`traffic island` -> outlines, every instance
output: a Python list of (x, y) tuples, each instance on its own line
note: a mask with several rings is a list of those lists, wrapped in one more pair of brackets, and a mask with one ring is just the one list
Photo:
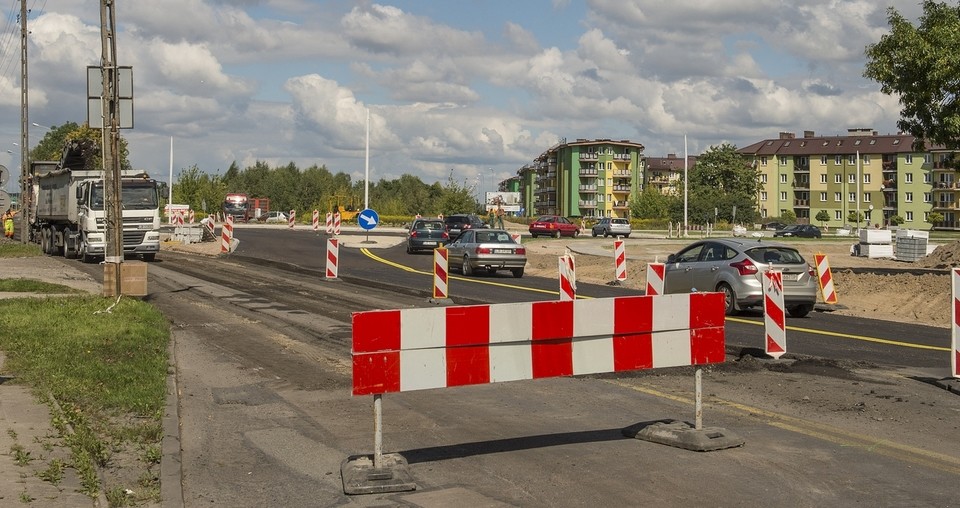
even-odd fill
[(698, 429), (684, 422), (673, 420), (651, 422), (643, 422), (624, 428), (622, 432), (624, 436), (699, 452), (712, 451), (742, 446), (746, 442), (736, 434), (719, 427), (705, 427)]
[(416, 485), (409, 473), (407, 461), (400, 454), (383, 454), (380, 467), (375, 467), (373, 456), (367, 455), (349, 456), (341, 465), (341, 475), (344, 494), (351, 495), (373, 494), (410, 491), (416, 490)]

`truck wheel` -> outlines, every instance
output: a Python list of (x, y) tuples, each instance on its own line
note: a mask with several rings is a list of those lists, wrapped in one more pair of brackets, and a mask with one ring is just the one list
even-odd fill
[(82, 262), (85, 263), (91, 263), (95, 261), (95, 257), (91, 255), (87, 252), (85, 238), (81, 235), (78, 239), (78, 253)]
[(73, 236), (69, 234), (69, 231), (64, 231), (64, 249), (63, 254), (66, 259), (73, 259), (77, 258), (77, 250), (76, 241)]
[(142, 260), (145, 262), (154, 262), (155, 260), (156, 254), (154, 253), (149, 253), (145, 254), (142, 254)]

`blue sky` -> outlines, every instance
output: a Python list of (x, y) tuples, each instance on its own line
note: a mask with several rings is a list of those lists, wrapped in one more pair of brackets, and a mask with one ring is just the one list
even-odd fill
[[(891, 4), (910, 19), (920, 14), (917, 1), (811, 0), (806, 2), (693, 0), (571, 0), (477, 1), (165, 0), (161, 2), (123, 2), (117, 5), (119, 63), (135, 68), (136, 127), (125, 132), (133, 165), (165, 181), (170, 167), (169, 144), (174, 139), (173, 173), (194, 165), (210, 173), (222, 172), (232, 163), (319, 164), (361, 180), (364, 170), (365, 113), (371, 112), (370, 178), (396, 178), (407, 172), (431, 183), (452, 174), (459, 182), (489, 190), (562, 138), (615, 138), (643, 143), (648, 157), (682, 152), (686, 133), (691, 155), (725, 142), (743, 146), (785, 131), (838, 135), (853, 127), (871, 127), (882, 133), (894, 132), (899, 110), (896, 98), (882, 95), (877, 85), (862, 78), (865, 47), (887, 32), (886, 7)], [(98, 1), (92, 0), (27, 0), (32, 10), (29, 20), (30, 120), (45, 126), (84, 120), (84, 67), (100, 62)], [(0, 144), (19, 142), (19, 26), (9, 25), (0, 38), (0, 134)], [(0, 162), (13, 170), (15, 190), (20, 154), (0, 152)], [(31, 130), (31, 146), (43, 136), (43, 128)], [(11, 1), (5, 16), (20, 8)]]

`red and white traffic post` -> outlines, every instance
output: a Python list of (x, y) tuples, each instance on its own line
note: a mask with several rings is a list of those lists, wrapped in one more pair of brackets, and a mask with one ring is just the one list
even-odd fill
[(649, 296), (658, 296), (664, 294), (664, 284), (665, 264), (657, 262), (652, 263), (648, 263), (647, 268), (646, 279), (647, 281), (645, 294)]
[(615, 276), (615, 280), (618, 282), (625, 281), (627, 277), (626, 274), (626, 258), (624, 241), (619, 239), (614, 241)]
[(290, 210), (288, 219), (289, 229), (293, 229), (295, 225), (295, 221), (296, 211), (294, 210)]
[(195, 211), (191, 209), (188, 213), (188, 223), (190, 224), (194, 224), (195, 222)]
[(339, 242), (338, 238), (329, 238), (327, 241), (326, 270), (326, 279), (338, 279)]
[(319, 210), (315, 209), (314, 208), (312, 215), (312, 223), (314, 233), (319, 231)]
[(765, 353), (774, 358), (778, 358), (786, 352), (785, 319), (785, 311), (782, 276), (782, 272), (778, 270), (766, 270), (763, 277), (764, 289), (764, 319), (766, 340), (765, 341)]
[(815, 258), (817, 275), (822, 299), (826, 304), (837, 304), (838, 300), (829, 263), (826, 255), (818, 253), (814, 256)]
[(434, 266), (433, 289), (433, 299), (443, 299), (448, 298), (448, 250), (444, 247), (434, 248)]
[(559, 297), (560, 301), (572, 301), (576, 299), (576, 272), (574, 256), (569, 251), (564, 255), (559, 257)]
[(233, 225), (234, 220), (232, 215), (226, 215), (224, 223), (222, 227), (221, 244), (221, 253), (230, 253), (233, 234)]
[(335, 212), (333, 219), (333, 234), (337, 236), (341, 234), (341, 215), (339, 212)]
[(956, 378), (960, 378), (960, 311), (960, 294), (957, 293), (960, 291), (960, 268), (954, 268), (951, 270), (952, 276), (952, 298), (953, 302), (952, 309), (952, 320), (953, 324), (952, 329), (951, 366), (951, 375)]
[(327, 212), (326, 215), (326, 224), (325, 222), (326, 229), (326, 233), (330, 236), (333, 232), (333, 216), (332, 212)]

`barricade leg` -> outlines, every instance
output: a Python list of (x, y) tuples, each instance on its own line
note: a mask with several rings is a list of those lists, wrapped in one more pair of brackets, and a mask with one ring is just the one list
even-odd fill
[(371, 494), (412, 491), (418, 488), (410, 476), (406, 459), (398, 454), (384, 454), (382, 439), (382, 394), (374, 394), (374, 452), (372, 456), (364, 455), (349, 456), (341, 465), (341, 475), (344, 493), (348, 495)]

